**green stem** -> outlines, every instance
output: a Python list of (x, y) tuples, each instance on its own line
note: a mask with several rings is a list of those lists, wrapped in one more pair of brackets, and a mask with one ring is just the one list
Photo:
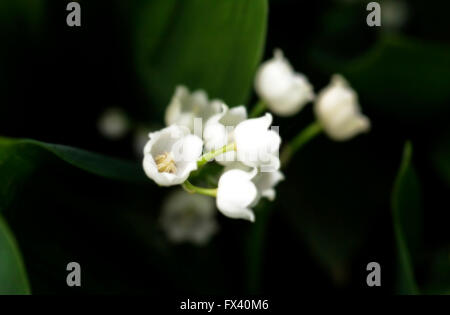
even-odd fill
[(284, 147), (282, 151), (280, 156), (281, 162), (283, 166), (287, 165), (294, 154), (307, 143), (316, 136), (322, 132), (322, 128), (320, 124), (316, 121), (309, 125), (304, 129), (289, 143)]
[(208, 162), (213, 159), (217, 156), (230, 151), (235, 151), (236, 149), (236, 145), (234, 142), (227, 145), (226, 145), (219, 149), (208, 152), (201, 156), (197, 162), (197, 167), (199, 168), (206, 164)]
[(246, 250), (246, 261), (247, 265), (246, 280), (246, 284), (247, 294), (262, 294), (262, 281), (264, 277), (262, 260), (264, 259), (264, 246), (267, 240), (267, 228), (271, 214), (271, 208), (267, 201), (262, 201), (253, 209), (258, 215), (256, 220), (249, 229), (249, 233), (247, 237)]
[(260, 116), (264, 111), (266, 111), (267, 106), (266, 104), (263, 100), (259, 100), (254, 106), (249, 116), (250, 117), (252, 118)]
[[(236, 145), (233, 141), (233, 143), (228, 144), (219, 149), (208, 152), (203, 155), (198, 159), (197, 164), (198, 169), (217, 156), (223, 154), (227, 152), (236, 150)], [(190, 193), (196, 193), (214, 197), (216, 197), (217, 193), (217, 188), (212, 189), (210, 188), (204, 188), (193, 185), (188, 179), (181, 185), (185, 190)]]
[(217, 193), (217, 188), (212, 189), (210, 188), (204, 188), (196, 186), (189, 182), (189, 180), (186, 180), (182, 185), (183, 188), (188, 192), (194, 194), (192, 193), (196, 193), (209, 196), (216, 197)]

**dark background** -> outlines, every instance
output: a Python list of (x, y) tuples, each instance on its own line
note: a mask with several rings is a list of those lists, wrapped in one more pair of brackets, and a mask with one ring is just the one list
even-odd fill
[[(405, 141), (412, 140), (413, 161), (422, 189), (423, 228), (423, 263), (416, 268), (419, 286), (432, 282), (432, 258), (435, 252), (449, 245), (448, 220), (449, 203), (448, 199), (449, 169), (441, 168), (449, 163), (450, 65), (449, 27), (446, 22), (450, 6), (449, 2), (407, 1), (408, 17), (401, 29), (371, 28), (366, 25), (366, 1), (305, 1), (271, 0), (269, 4), (268, 26), (263, 60), (270, 58), (274, 48), (280, 47), (297, 70), (307, 75), (317, 91), (328, 83), (331, 74), (341, 72), (358, 92), (363, 112), (370, 118), (373, 126), (371, 132), (344, 143), (336, 143), (321, 135), (301, 151), (286, 172), (286, 180), (279, 185), (277, 199), (271, 208), (261, 259), (262, 269), (256, 288), (248, 284), (248, 251), (245, 240), (251, 229), (248, 223), (219, 216), (221, 231), (206, 248), (187, 245), (170, 245), (156, 225), (160, 203), (167, 190), (151, 184), (125, 184), (104, 179), (78, 171), (49, 155), (24, 183), (12, 206), (5, 214), (22, 250), (33, 293), (65, 293), (242, 294), (255, 292), (275, 295), (285, 293), (394, 293), (396, 250), (391, 219), (391, 193)], [(139, 160), (132, 148), (132, 133), (117, 142), (104, 138), (97, 129), (97, 121), (103, 111), (112, 106), (123, 108), (135, 121), (148, 125), (162, 125), (165, 104), (151, 101), (135, 67), (133, 38), (135, 14), (140, 1), (82, 1), (82, 27), (67, 27), (65, 1), (45, 1), (33, 8), (25, 1), (14, 3), (8, 0), (1, 12), (0, 87), (0, 135), (68, 145), (122, 158)], [(315, 118), (309, 106), (296, 117), (274, 120), (285, 142)], [(65, 266), (70, 260), (82, 264), (83, 282), (81, 289), (67, 288)], [(382, 288), (366, 287), (366, 266), (372, 260), (382, 265)], [(380, 41), (387, 49), (379, 51)], [(372, 63), (371, 53), (379, 58)], [(249, 106), (257, 100), (252, 95)]]

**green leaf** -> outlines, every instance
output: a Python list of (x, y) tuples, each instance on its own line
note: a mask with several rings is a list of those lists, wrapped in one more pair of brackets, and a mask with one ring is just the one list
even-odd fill
[(420, 258), (423, 253), (422, 249), (422, 222), (421, 199), (421, 192), (417, 176), (412, 166), (412, 146), (410, 142), (407, 142), (404, 148), (402, 161), (396, 178), (392, 195), (392, 210), (393, 222), (397, 251), (397, 279), (396, 292), (400, 294), (418, 294), (419, 290), (416, 282), (414, 269), (420, 262)]
[(271, 204), (265, 200), (261, 200), (254, 210), (257, 217), (256, 221), (249, 227), (245, 245), (246, 271), (246, 289), (248, 294), (262, 294), (262, 284), (264, 276), (263, 268), (264, 254), (264, 248), (267, 241), (267, 231), (271, 214)]
[(14, 237), (7, 224), (4, 220), (2, 216), (0, 216), (0, 294), (30, 294), (30, 289), (21, 255)]
[(152, 102), (162, 108), (167, 105), (176, 85), (183, 84), (192, 89), (205, 89), (211, 97), (222, 99), (231, 106), (246, 102), (252, 86), (254, 74), (262, 56), (267, 20), (267, 0), (218, 0), (214, 1), (202, 0), (157, 0), (153, 1), (137, 1), (135, 28), (135, 47), (138, 72)]
[[(0, 137), (0, 166), (4, 166), (7, 160), (15, 159), (20, 160), (32, 157), (44, 158), (41, 154), (50, 153), (70, 164), (83, 170), (109, 179), (135, 181), (146, 180), (141, 167), (135, 163), (102, 155), (84, 150), (63, 145), (47, 143), (29, 139), (16, 139)], [(13, 164), (14, 161), (7, 161)], [(21, 167), (27, 167), (22, 164)]]
[(13, 139), (0, 137), (0, 172), (1, 176), (0, 189), (0, 210), (6, 206), (11, 198), (15, 195), (15, 191), (20, 188), (21, 178), (25, 178), (36, 168), (42, 164), (47, 162), (52, 155), (57, 158), (71, 165), (90, 173), (110, 179), (130, 181), (142, 181), (146, 180), (145, 176), (140, 166), (134, 163), (112, 158), (93, 153), (87, 151), (66, 146), (41, 142), (33, 140), (23, 139)]

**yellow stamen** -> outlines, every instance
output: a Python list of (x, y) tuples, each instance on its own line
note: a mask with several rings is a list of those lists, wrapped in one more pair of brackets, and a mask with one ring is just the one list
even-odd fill
[(157, 168), (159, 172), (175, 173), (177, 171), (176, 167), (175, 162), (171, 153), (167, 152), (164, 152), (164, 153), (155, 157), (155, 161), (157, 165)]

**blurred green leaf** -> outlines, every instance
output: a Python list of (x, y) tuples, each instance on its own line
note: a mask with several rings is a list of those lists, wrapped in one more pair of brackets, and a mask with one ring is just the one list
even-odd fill
[(381, 36), (375, 45), (366, 53), (351, 60), (339, 60), (334, 56), (322, 52), (316, 51), (313, 55), (315, 62), (322, 70), (328, 74), (340, 72), (349, 80), (361, 97), (362, 101), (368, 100), (371, 102), (364, 102), (364, 106), (370, 106), (374, 110), (405, 119), (421, 119), (434, 116), (448, 109), (447, 103), (450, 98), (450, 53), (450, 46), (446, 45), (393, 35)]
[(157, 0), (153, 1), (137, 1), (135, 28), (135, 44), (137, 68), (142, 79), (144, 89), (148, 89), (148, 94), (152, 102), (162, 108), (167, 105), (176, 85), (183, 84), (192, 89), (205, 89), (211, 97), (222, 99), (231, 106), (246, 102), (252, 85), (254, 72), (262, 56), (267, 20), (267, 0), (187, 0), (183, 1), (171, 0)]
[(52, 144), (26, 139), (16, 139), (0, 137), (0, 171), (1, 175), (0, 190), (0, 210), (6, 207), (15, 194), (22, 182), (35, 168), (48, 161), (50, 154), (69, 164), (88, 172), (100, 176), (111, 179), (131, 181), (142, 181), (146, 180), (145, 176), (139, 165), (129, 162), (100, 155), (83, 150), (61, 145)]
[(421, 192), (417, 176), (412, 166), (412, 144), (407, 142), (404, 148), (402, 161), (396, 178), (392, 195), (392, 211), (394, 231), (397, 247), (397, 279), (396, 292), (400, 294), (419, 294), (418, 286), (416, 281), (414, 269), (420, 262), (420, 256), (424, 252), (421, 250), (423, 237), (422, 227)]
[(119, 180), (136, 181), (141, 181), (146, 179), (141, 167), (136, 163), (113, 158), (64, 145), (52, 144), (29, 139), (16, 139), (0, 137), (0, 166), (7, 170), (12, 170), (11, 165), (15, 165), (18, 171), (24, 168), (26, 169), (39, 161), (45, 161), (45, 154), (49, 153), (74, 166), (83, 170), (106, 178)]
[(30, 294), (30, 289), (24, 266), (23, 261), (14, 237), (3, 217), (0, 215), (0, 294)]

